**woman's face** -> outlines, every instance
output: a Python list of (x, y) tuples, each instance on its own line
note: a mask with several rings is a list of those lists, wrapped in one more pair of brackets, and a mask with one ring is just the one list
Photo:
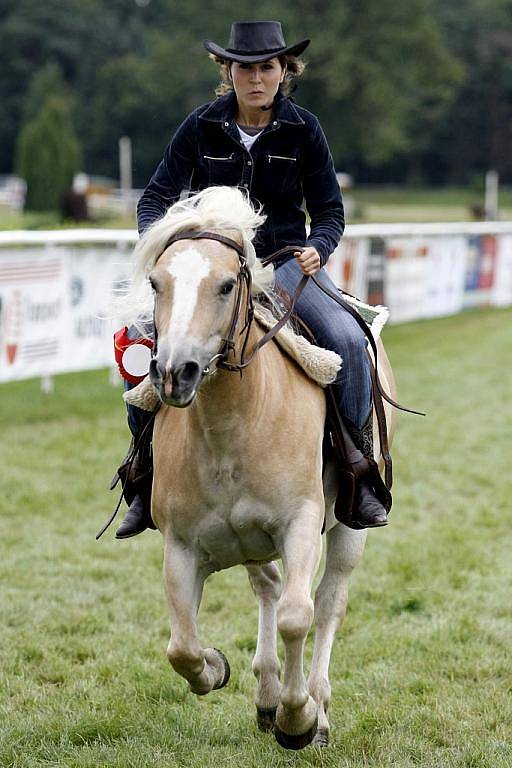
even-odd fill
[(252, 64), (233, 62), (231, 66), (231, 76), (233, 85), (239, 105), (249, 110), (271, 105), (273, 100), (284, 77), (284, 71), (277, 57), (265, 62)]

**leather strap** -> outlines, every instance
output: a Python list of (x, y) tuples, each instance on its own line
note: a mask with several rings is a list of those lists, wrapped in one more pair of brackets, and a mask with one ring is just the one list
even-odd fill
[(192, 230), (185, 230), (187, 231), (182, 231), (170, 237), (166, 243), (162, 251), (155, 261), (156, 262), (167, 248), (174, 243), (181, 240), (198, 239), (207, 239), (217, 241), (231, 248), (237, 252), (241, 260), (246, 261), (246, 256), (243, 247), (233, 239), (213, 232)]
[(376, 376), (376, 369), (370, 356), (370, 370), (372, 382), (373, 402), (377, 418), (381, 456), (384, 462), (385, 470), (385, 480), (387, 488), (391, 490), (393, 482), (392, 460), (389, 448), (387, 425), (384, 407), (381, 395), (377, 385)]

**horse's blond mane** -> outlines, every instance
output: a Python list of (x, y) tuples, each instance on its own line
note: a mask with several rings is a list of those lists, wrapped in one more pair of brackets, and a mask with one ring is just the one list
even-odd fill
[(135, 247), (133, 254), (134, 263), (131, 282), (127, 291), (117, 302), (117, 308), (120, 319), (124, 324), (135, 324), (139, 326), (152, 314), (153, 299), (148, 276), (170, 237), (182, 231), (193, 229), (209, 230), (221, 234), (226, 232), (232, 237), (239, 235), (253, 279), (254, 293), (260, 293), (269, 288), (273, 278), (273, 268), (263, 268), (256, 256), (252, 241), (258, 227), (265, 221), (265, 216), (253, 207), (248, 198), (237, 188), (218, 186), (208, 188), (186, 199), (179, 201), (169, 208), (165, 215), (146, 230)]

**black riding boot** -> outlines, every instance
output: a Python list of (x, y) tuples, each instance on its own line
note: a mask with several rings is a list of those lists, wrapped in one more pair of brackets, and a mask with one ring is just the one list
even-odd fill
[[(116, 532), (116, 539), (122, 539), (129, 538), (139, 534), (148, 528), (156, 529), (151, 517), (151, 497), (153, 473), (152, 444), (152, 425), (148, 424), (151, 414), (137, 408), (136, 410), (143, 414), (145, 423), (138, 434), (142, 434), (142, 439), (138, 438), (132, 441), (127, 457), (116, 473), (122, 483), (124, 499), (129, 506), (122, 522)], [(134, 453), (134, 443), (138, 447)]]
[[(139, 476), (132, 480), (133, 488), (137, 490), (125, 514), (124, 518), (115, 535), (116, 539), (123, 539), (135, 536), (149, 528), (156, 529), (151, 517), (152, 466), (145, 475)], [(125, 499), (128, 504), (128, 498), (124, 490)]]
[(372, 413), (362, 430), (357, 430), (350, 422), (344, 423), (343, 435), (345, 442), (348, 460), (352, 467), (355, 478), (355, 489), (354, 508), (352, 516), (353, 523), (362, 528), (379, 527), (387, 525), (387, 509), (376, 494), (376, 485), (382, 492), (382, 482), (373, 458), (373, 442)]

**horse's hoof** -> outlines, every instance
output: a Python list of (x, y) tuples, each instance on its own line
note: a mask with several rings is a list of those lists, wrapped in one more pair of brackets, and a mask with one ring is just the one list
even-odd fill
[(285, 749), (298, 750), (302, 749), (310, 744), (313, 740), (317, 731), (318, 719), (315, 719), (313, 726), (303, 734), (294, 735), (285, 733), (275, 723), (274, 730), (274, 734), (277, 742)]
[(212, 650), (218, 655), (222, 663), (224, 670), (224, 674), (222, 679), (219, 684), (216, 684), (213, 689), (220, 689), (226, 686), (230, 678), (230, 666), (228, 661), (225, 655), (219, 649), (213, 648)]
[(260, 731), (265, 732), (270, 732), (274, 729), (275, 721), (276, 717), (277, 707), (269, 708), (263, 708), (257, 707), (257, 724)]
[(313, 740), (312, 745), (316, 747), (320, 747), (323, 748), (329, 746), (329, 730), (326, 728), (319, 728)]

